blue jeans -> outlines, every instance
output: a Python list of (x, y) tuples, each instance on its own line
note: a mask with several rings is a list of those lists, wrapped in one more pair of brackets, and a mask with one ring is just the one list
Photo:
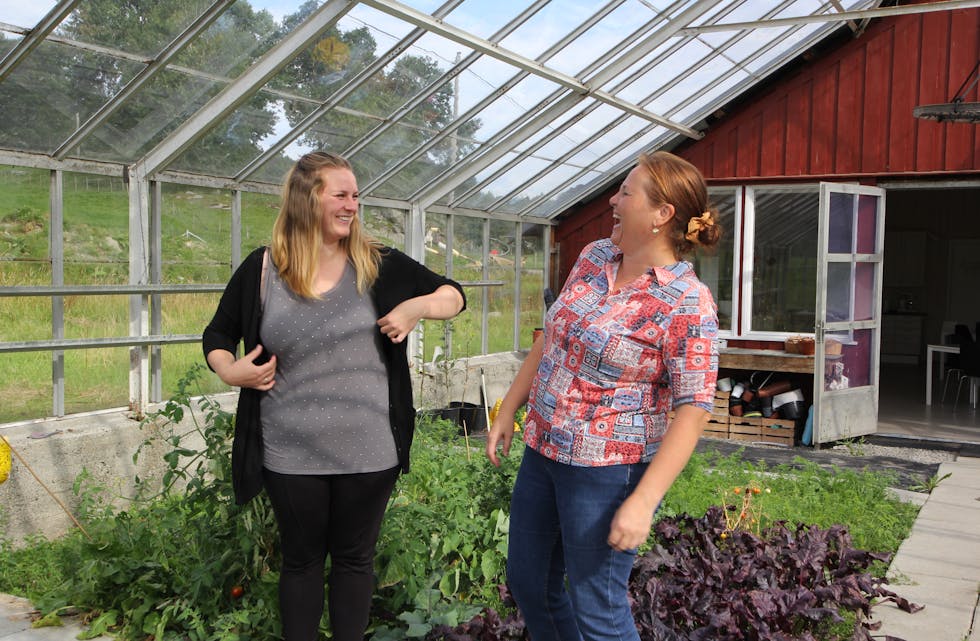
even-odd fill
[(634, 464), (599, 467), (578, 467), (555, 462), (528, 448), (524, 452), (512, 497), (507, 572), (509, 587), (525, 619), (532, 641), (560, 641), (639, 640), (627, 595), (628, 580), (637, 550), (620, 552), (612, 549), (607, 542), (611, 521), (620, 504), (634, 490), (648, 464)]

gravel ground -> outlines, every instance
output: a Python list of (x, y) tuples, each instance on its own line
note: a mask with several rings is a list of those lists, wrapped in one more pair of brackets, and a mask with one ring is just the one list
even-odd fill
[(957, 456), (956, 452), (944, 450), (880, 445), (871, 443), (861, 443), (850, 445), (839, 444), (830, 448), (828, 450), (856, 457), (890, 457), (903, 458), (922, 463), (941, 463), (955, 460)]

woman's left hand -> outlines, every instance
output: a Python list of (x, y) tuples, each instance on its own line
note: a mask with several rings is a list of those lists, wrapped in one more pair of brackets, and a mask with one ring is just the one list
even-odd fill
[(401, 343), (415, 327), (424, 315), (425, 311), (425, 304), (417, 298), (413, 298), (404, 301), (396, 306), (387, 314), (377, 321), (380, 331), (394, 343)]
[(647, 501), (633, 493), (621, 505), (613, 517), (607, 542), (614, 550), (623, 551), (638, 548), (648, 537), (651, 529), (654, 511), (656, 506), (650, 506)]
[(377, 321), (380, 331), (394, 343), (401, 343), (416, 326), (421, 319), (445, 320), (451, 318), (460, 312), (463, 306), (463, 296), (451, 285), (441, 285), (433, 293), (404, 300)]

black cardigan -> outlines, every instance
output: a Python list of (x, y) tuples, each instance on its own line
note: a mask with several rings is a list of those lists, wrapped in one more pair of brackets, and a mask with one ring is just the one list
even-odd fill
[[(234, 273), (225, 289), (213, 318), (204, 331), (202, 343), (205, 356), (215, 349), (223, 349), (235, 354), (240, 341), (244, 342), (244, 354), (260, 343), (259, 331), (261, 318), (260, 285), (264, 247), (252, 252)], [(251, 388), (241, 388), (239, 397), (232, 450), (232, 467), (233, 485), (237, 504), (244, 504), (258, 494), (262, 486), (262, 468), (263, 460), (260, 411), (261, 391)], [(465, 309), (465, 294), (458, 283), (435, 273), (396, 249), (387, 247), (382, 250), (382, 259), (378, 278), (371, 291), (371, 297), (379, 319), (404, 300), (434, 292), (439, 287), (447, 284), (457, 289), (463, 297)], [(389, 380), (389, 415), (400, 467), (404, 473), (409, 470), (409, 454), (414, 434), (415, 420), (411, 380), (407, 356), (407, 340), (397, 344), (381, 335), (380, 345)], [(263, 351), (260, 362), (268, 359), (269, 355)]]

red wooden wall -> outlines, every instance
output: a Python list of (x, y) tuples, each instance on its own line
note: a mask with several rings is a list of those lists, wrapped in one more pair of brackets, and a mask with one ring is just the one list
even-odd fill
[[(895, 17), (874, 22), (863, 35), (797, 70), (794, 74), (767, 88), (748, 104), (713, 125), (702, 140), (684, 145), (678, 152), (698, 166), (709, 180), (801, 178), (868, 178), (976, 173), (980, 167), (980, 139), (975, 123), (941, 123), (912, 117), (914, 106), (949, 102), (980, 60), (980, 8)], [(974, 86), (965, 101), (978, 101), (978, 90)]]
[[(726, 116), (712, 124), (703, 140), (687, 142), (675, 151), (699, 167), (711, 183), (765, 181), (859, 180), (869, 184), (883, 178), (945, 179), (980, 176), (980, 133), (977, 125), (968, 123), (941, 123), (913, 118), (912, 110), (917, 105), (949, 102), (980, 59), (980, 8), (902, 16), (873, 21), (862, 35), (778, 78)], [(582, 247), (590, 241), (607, 235), (611, 229), (609, 198), (616, 188), (612, 185), (609, 191), (566, 212), (554, 235), (559, 247), (558, 271), (553, 285), (560, 286)], [(965, 101), (979, 101), (977, 87), (972, 88)]]

